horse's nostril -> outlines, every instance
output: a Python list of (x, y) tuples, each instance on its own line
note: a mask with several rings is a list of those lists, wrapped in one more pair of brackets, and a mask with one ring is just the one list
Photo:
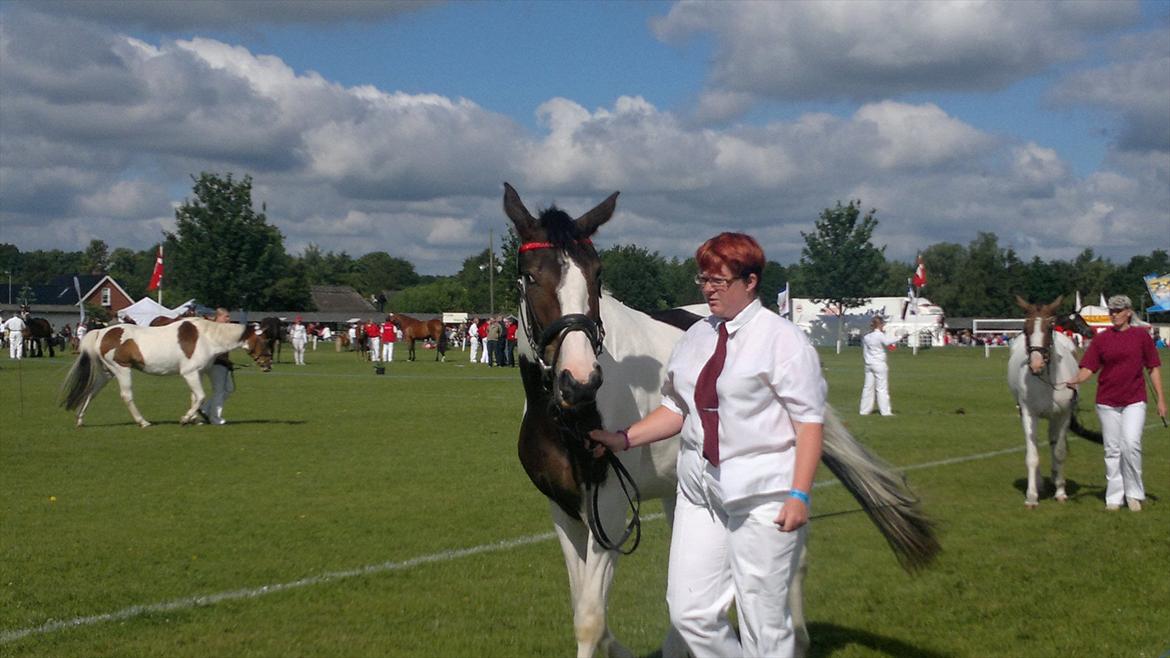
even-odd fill
[(596, 393), (601, 384), (602, 378), (600, 368), (595, 368), (588, 381), (584, 383), (579, 382), (567, 371), (562, 371), (558, 379), (557, 391), (561, 406), (567, 408), (577, 407), (583, 404), (595, 403)]

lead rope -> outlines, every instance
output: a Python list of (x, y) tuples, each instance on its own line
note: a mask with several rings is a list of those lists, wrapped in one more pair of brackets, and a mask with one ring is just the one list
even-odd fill
[[(620, 538), (615, 542), (609, 538), (603, 527), (598, 508), (598, 502), (600, 487), (594, 487), (588, 512), (588, 524), (599, 546), (607, 550), (615, 550), (624, 555), (631, 555), (640, 544), (641, 534), (640, 505), (640, 492), (631, 475), (614, 453), (607, 450), (606, 457), (628, 502), (631, 515), (628, 523)], [(634, 544), (627, 550), (621, 548), (633, 534)], [(631, 487), (633, 491), (632, 497), (630, 491)]]

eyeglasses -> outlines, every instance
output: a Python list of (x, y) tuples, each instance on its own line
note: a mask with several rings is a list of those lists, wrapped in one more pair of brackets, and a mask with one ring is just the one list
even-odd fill
[(694, 283), (701, 288), (709, 285), (713, 289), (719, 291), (727, 289), (730, 284), (737, 279), (733, 278), (728, 278), (713, 276), (699, 275), (694, 278)]
[(1119, 309), (1108, 309), (1108, 313), (1111, 314), (1116, 314), (1130, 309), (1125, 308), (1121, 308)]

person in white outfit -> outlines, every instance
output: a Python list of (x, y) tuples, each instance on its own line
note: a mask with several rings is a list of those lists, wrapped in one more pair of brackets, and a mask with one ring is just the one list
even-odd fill
[(862, 346), (865, 371), (865, 376), (859, 411), (860, 415), (867, 415), (873, 412), (875, 402), (882, 416), (892, 416), (889, 389), (888, 369), (886, 352), (888, 347), (898, 342), (899, 338), (885, 335), (884, 330), (885, 320), (879, 316), (874, 318), (871, 323), (872, 330), (862, 338)]
[[(676, 345), (668, 363), (661, 406), (625, 430), (590, 432), (590, 438), (617, 452), (680, 434), (678, 489), (668, 569), (667, 600), (671, 620), (694, 656), (743, 656), (792, 657), (805, 643), (798, 639), (788, 595), (806, 539), (811, 487), (821, 453), (827, 388), (816, 351), (799, 327), (762, 306), (757, 294), (765, 259), (759, 244), (746, 234), (724, 233), (704, 243), (695, 254), (701, 274), (696, 278), (712, 315), (692, 325)], [(738, 630), (727, 613), (734, 602), (738, 613)]]
[(391, 320), (391, 316), (387, 315), (385, 320), (380, 327), (380, 338), (382, 355), (382, 361), (388, 363), (393, 363), (393, 358), (394, 347), (398, 337), (398, 330)]
[(23, 333), (26, 328), (26, 324), (19, 315), (14, 315), (3, 322), (3, 326), (9, 345), (9, 354), (11, 359), (18, 360), (22, 359), (23, 355), (23, 346), (24, 340)]
[[(223, 415), (224, 406), (229, 395), (235, 390), (232, 372), (233, 366), (226, 353), (218, 356), (207, 371), (212, 385), (211, 395), (207, 396), (199, 410), (212, 425), (226, 425)], [(214, 321), (218, 323), (231, 323), (230, 313), (226, 309), (221, 307), (216, 309)]]
[(290, 340), (294, 349), (294, 360), (296, 365), (305, 365), (304, 357), (307, 338), (307, 333), (301, 317), (297, 316), (289, 331), (290, 336)]
[(474, 364), (477, 362), (477, 358), (479, 343), (478, 322), (474, 320), (468, 323), (467, 334), (468, 341), (470, 348), (470, 362)]

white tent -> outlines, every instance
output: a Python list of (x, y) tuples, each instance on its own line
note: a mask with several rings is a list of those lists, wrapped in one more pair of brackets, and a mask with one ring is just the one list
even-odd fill
[(154, 319), (159, 316), (174, 318), (184, 314), (195, 302), (194, 298), (173, 309), (169, 309), (148, 297), (144, 297), (133, 304), (117, 312), (118, 318), (122, 320), (130, 319), (136, 324), (147, 326)]

